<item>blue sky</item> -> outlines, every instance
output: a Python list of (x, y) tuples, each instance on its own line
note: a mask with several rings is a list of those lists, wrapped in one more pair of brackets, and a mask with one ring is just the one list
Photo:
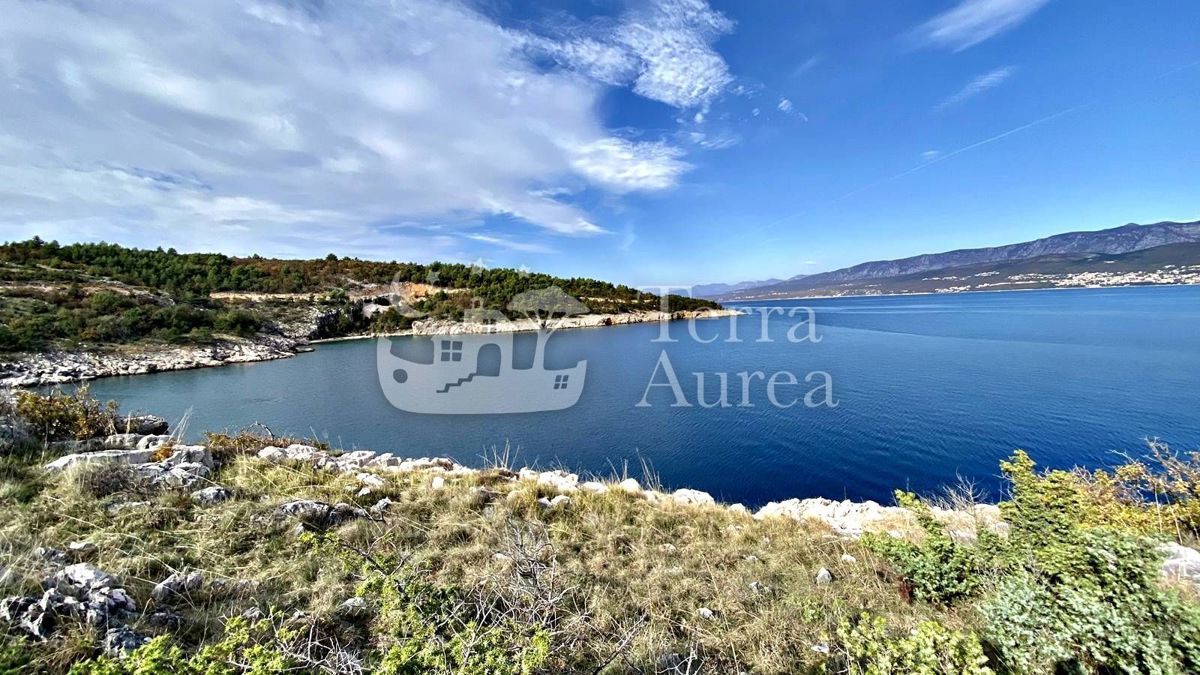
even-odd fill
[(639, 284), (733, 281), (818, 272), (867, 260), (1018, 241), (1069, 230), (1200, 217), (1200, 4), (1188, 0), (1117, 4), (1079, 0), (810, 0), (735, 2), (684, 0), (548, 2), (416, 0), (325, 3), (215, 0), (201, 3), (8, 1), (0, 44), (0, 238), (42, 237), (286, 256), (345, 254), (382, 259), (475, 261)]

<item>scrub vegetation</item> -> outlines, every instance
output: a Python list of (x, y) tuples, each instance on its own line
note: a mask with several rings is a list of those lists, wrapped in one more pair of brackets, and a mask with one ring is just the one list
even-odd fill
[[(1200, 607), (1194, 586), (1162, 576), (1160, 541), (1196, 543), (1200, 457), (1174, 455), (1165, 447), (1110, 471), (1042, 471), (1021, 451), (1001, 465), (1010, 486), (1001, 505), (1007, 528), (950, 531), (931, 515), (930, 501), (899, 492), (896, 500), (913, 512), (908, 527), (851, 538), (836, 535), (825, 525), (777, 517), (756, 519), (740, 508), (652, 501), (614, 486), (601, 494), (580, 490), (547, 506), (555, 489), (516, 478), (504, 463), (472, 473), (425, 471), (380, 473), (367, 491), (361, 476), (257, 458), (259, 448), (296, 443), (260, 429), (209, 434), (204, 442), (219, 464), (205, 482), (186, 489), (146, 486), (124, 465), (93, 463), (50, 474), (40, 466), (60, 454), (40, 439), (10, 440), (0, 463), (0, 595), (36, 596), (49, 569), (48, 550), (64, 551), (116, 578), (138, 607), (127, 626), (150, 641), (122, 656), (104, 650), (104, 628), (68, 619), (42, 642), (7, 624), (0, 665), (12, 672), (136, 673), (353, 672), (406, 673), (1200, 673)], [(96, 415), (120, 417), (114, 407), (29, 394), (4, 410), (7, 425), (66, 417), (86, 426)], [(334, 520), (280, 514), (280, 505), (296, 500), (349, 504), (358, 516)], [(209, 484), (228, 488), (229, 499), (200, 504), (189, 493)], [(198, 581), (173, 594), (154, 590), (165, 578), (197, 574)]]

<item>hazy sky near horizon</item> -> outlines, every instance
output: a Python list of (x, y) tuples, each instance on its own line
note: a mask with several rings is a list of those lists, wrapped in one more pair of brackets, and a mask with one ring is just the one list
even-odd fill
[(636, 284), (726, 282), (818, 272), (868, 260), (1025, 240), (1065, 231), (1200, 217), (1200, 2), (1176, 0), (1143, 3), (1072, 0), (656, 0), (547, 2), (430, 0), (129, 2), (0, 0), (0, 239), (45, 238), (293, 257), (334, 253), (379, 259), (472, 261)]

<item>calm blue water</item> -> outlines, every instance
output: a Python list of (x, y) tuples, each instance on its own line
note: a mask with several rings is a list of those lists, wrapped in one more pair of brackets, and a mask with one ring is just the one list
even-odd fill
[[(637, 477), (644, 459), (668, 486), (690, 486), (751, 505), (796, 496), (889, 500), (893, 487), (932, 491), (963, 476), (977, 479), (996, 496), (999, 484), (997, 462), (1017, 448), (1027, 449), (1043, 466), (1112, 465), (1116, 451), (1142, 452), (1146, 437), (1158, 437), (1183, 450), (1200, 446), (1200, 288), (1177, 287), (811, 300), (773, 303), (784, 307), (805, 306), (815, 309), (820, 343), (788, 343), (785, 332), (802, 317), (770, 316), (768, 342), (759, 342), (762, 318), (757, 314), (736, 320), (741, 343), (698, 344), (687, 337), (686, 324), (671, 324), (678, 343), (656, 343), (658, 324), (559, 332), (550, 340), (550, 363), (590, 362), (582, 396), (576, 407), (557, 412), (488, 416), (433, 416), (405, 413), (388, 406), (377, 383), (374, 340), (322, 345), (316, 352), (283, 361), (95, 381), (94, 394), (121, 400), (124, 409), (143, 409), (177, 419), (190, 410), (189, 434), (264, 422), (277, 432), (322, 436), (340, 447), (391, 450), (408, 456), (449, 455), (471, 465), (494, 446), (518, 448), (517, 463), (609, 474), (625, 469)], [(751, 408), (671, 408), (672, 394), (661, 386), (649, 396), (650, 407), (637, 407), (664, 348), (691, 403), (696, 403), (694, 371), (708, 372), (708, 400), (715, 400), (718, 372), (729, 373), (730, 403), (741, 402), (740, 371), (829, 372), (837, 408), (772, 407), (761, 381), (751, 383)], [(729, 337), (729, 319), (698, 323), (700, 335)]]

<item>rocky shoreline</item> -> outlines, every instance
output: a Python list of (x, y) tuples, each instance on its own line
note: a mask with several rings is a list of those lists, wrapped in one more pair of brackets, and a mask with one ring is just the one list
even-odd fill
[[(309, 344), (377, 337), (371, 333), (323, 340), (310, 340), (279, 335), (260, 335), (253, 338), (228, 338), (211, 345), (183, 346), (166, 346), (136, 350), (90, 351), (58, 351), (30, 354), (19, 354), (7, 361), (0, 362), (0, 389), (58, 385), (107, 377), (135, 375), (221, 366), (231, 364), (277, 360), (312, 350)], [(721, 309), (672, 312), (646, 311), (621, 314), (599, 314), (565, 318), (553, 324), (556, 329), (586, 328), (677, 320), (722, 318), (739, 314), (736, 310)], [(386, 334), (390, 336), (414, 336), (536, 331), (547, 328), (544, 322), (527, 319), (494, 323), (460, 322), (440, 320), (417, 321), (410, 330)]]

